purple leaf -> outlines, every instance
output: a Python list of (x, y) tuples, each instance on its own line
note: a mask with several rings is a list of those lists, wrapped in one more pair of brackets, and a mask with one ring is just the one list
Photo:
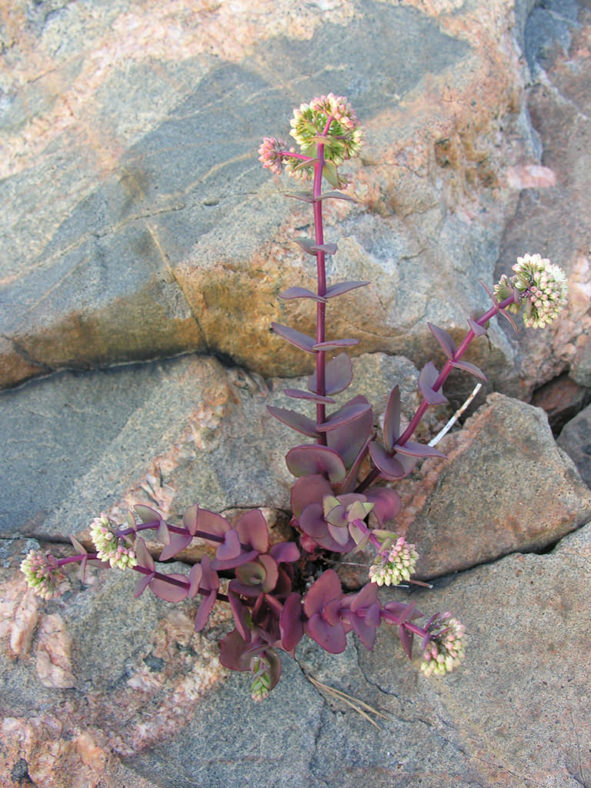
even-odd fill
[(317, 438), (318, 434), (315, 423), (310, 419), (302, 414), (288, 409), (274, 407), (268, 405), (267, 409), (270, 414), (280, 421), (294, 430), (307, 436)]
[(336, 243), (332, 243), (318, 244), (313, 240), (309, 238), (293, 238), (292, 240), (306, 252), (311, 255), (315, 255), (319, 251), (329, 255), (334, 255), (338, 248)]
[(396, 458), (387, 453), (384, 448), (374, 441), (369, 444), (369, 453), (374, 464), (383, 476), (388, 479), (400, 479), (408, 474), (403, 464)]
[(212, 568), (216, 571), (222, 571), (230, 569), (234, 569), (244, 564), (257, 559), (259, 555), (258, 550), (253, 550), (246, 552), (242, 552), (237, 556), (231, 559), (223, 560), (219, 560), (218, 558), (214, 558), (212, 562)]
[(350, 609), (354, 612), (374, 605), (377, 601), (377, 594), (378, 588), (375, 584), (367, 583), (354, 597), (351, 602)]
[(249, 616), (246, 606), (242, 604), (241, 600), (237, 594), (233, 593), (230, 584), (229, 595), (229, 600), (234, 622), (236, 627), (242, 638), (246, 641), (249, 636), (248, 622)]
[(206, 509), (199, 509), (197, 520), (197, 529), (214, 535), (223, 536), (231, 527), (229, 522), (222, 516), (216, 513)]
[(300, 593), (292, 592), (285, 601), (280, 617), (280, 627), (282, 646), (286, 651), (293, 651), (303, 636), (302, 607)]
[(265, 570), (265, 576), (263, 580), (262, 587), (263, 592), (268, 593), (274, 589), (277, 583), (278, 577), (278, 567), (277, 563), (273, 557), (269, 555), (261, 555), (258, 560), (263, 566)]
[[(298, 519), (299, 526), (302, 532), (313, 540), (316, 544), (327, 550), (343, 553), (349, 552), (355, 547), (355, 543), (351, 537), (346, 543), (341, 544), (334, 539), (329, 532), (328, 527), (323, 515), (322, 505), (319, 503), (313, 503), (306, 507)], [(346, 529), (342, 529), (347, 533)]]
[(338, 526), (328, 523), (327, 529), (330, 535), (341, 548), (349, 544), (351, 538), (347, 526)]
[(483, 372), (475, 365), (469, 362), (461, 360), (451, 362), (453, 367), (456, 368), (461, 369), (467, 372), (484, 381), (488, 380), (487, 379)]
[(441, 328), (433, 324), (428, 322), (428, 327), (440, 345), (448, 359), (452, 359), (456, 351), (455, 343), (449, 334)]
[[(372, 438), (372, 425), (370, 422), (367, 437), (361, 446), (357, 454), (347, 472), (347, 476), (340, 486), (341, 492), (346, 493), (354, 487), (357, 480), (360, 467), (366, 456), (369, 444)], [(339, 453), (342, 455), (346, 454), (343, 458), (346, 464), (349, 465), (348, 452), (345, 447), (345, 452), (339, 449)], [(336, 435), (340, 435), (344, 430), (351, 429), (346, 427), (341, 430), (335, 431), (328, 433), (329, 438)], [(356, 444), (351, 444), (351, 448), (356, 448)], [(356, 422), (353, 426), (357, 427), (360, 422)], [(334, 448), (330, 439), (328, 442)]]
[(487, 332), (485, 327), (480, 325), (474, 320), (472, 318), (468, 318), (468, 323), (470, 328), (476, 336), (481, 336), (486, 334)]
[(189, 576), (189, 582), (190, 584), (188, 594), (191, 598), (195, 597), (199, 591), (200, 586), (202, 578), (202, 565), (197, 563), (192, 566)]
[(296, 330), (287, 326), (273, 322), (271, 324), (272, 330), (291, 344), (307, 352), (313, 353), (313, 346), (315, 343), (315, 339)]
[(214, 590), (206, 597), (202, 598), (195, 620), (195, 631), (198, 632), (204, 628), (215, 603), (216, 599), (216, 594)]
[(252, 643), (245, 640), (236, 628), (220, 642), (220, 661), (223, 666), (236, 671), (246, 671), (250, 670), (250, 664), (253, 656)]
[(305, 288), (299, 287), (290, 287), (278, 296), (285, 300), (305, 298), (314, 300), (314, 301), (326, 303), (326, 297), (322, 297), (311, 291)]
[(418, 382), (418, 386), (421, 393), (424, 398), (429, 405), (435, 405), (444, 404), (449, 401), (440, 390), (435, 390), (433, 386), (439, 374), (437, 369), (431, 360), (422, 369), (419, 375)]
[(306, 202), (312, 204), (314, 200), (313, 196), (306, 192), (301, 192), (297, 193), (290, 193), (283, 195), (286, 197), (295, 199)]
[(444, 458), (447, 456), (438, 450), (426, 444), (422, 444), (411, 441), (407, 441), (404, 445), (396, 445), (395, 449), (397, 453), (414, 457), (437, 457)]
[(219, 578), (216, 571), (213, 568), (211, 559), (206, 555), (201, 559), (202, 575), (200, 588), (204, 590), (213, 591), (217, 591), (219, 587)]
[(154, 572), (150, 572), (152, 573), (146, 575), (142, 575), (138, 580), (135, 586), (134, 593), (134, 598), (139, 598), (148, 586), (150, 582), (154, 576)]
[(398, 632), (402, 647), (408, 658), (408, 659), (412, 659), (412, 655), (413, 633), (403, 626), (398, 626)]
[(314, 583), (307, 592), (304, 599), (304, 611), (307, 616), (310, 617), (317, 613), (321, 613), (328, 604), (336, 600), (342, 600), (343, 593), (340, 580), (335, 570), (329, 569), (324, 572)]
[(134, 548), (138, 562), (142, 566), (153, 571), (155, 568), (155, 564), (151, 554), (150, 553), (143, 538), (142, 537), (138, 537), (135, 542)]
[(510, 313), (505, 310), (507, 309), (502, 309), (498, 314), (506, 318), (512, 327), (516, 334), (517, 332), (518, 334), (518, 329), (516, 324), (513, 318)]
[(389, 397), (384, 416), (384, 422), (383, 435), (385, 447), (390, 452), (393, 448), (394, 444), (400, 433), (400, 417), (401, 407), (399, 386), (395, 385), (392, 390)]
[(399, 496), (394, 490), (384, 487), (374, 487), (366, 492), (366, 496), (368, 501), (374, 504), (372, 512), (380, 526), (394, 519), (399, 513), (401, 509), (401, 501)]
[[(336, 394), (342, 391), (351, 383), (353, 376), (352, 364), (350, 359), (347, 354), (343, 352), (327, 362), (326, 366), (325, 381), (325, 390), (328, 395)], [(308, 386), (311, 392), (317, 392), (316, 373), (308, 378)]]
[(346, 636), (344, 628), (341, 623), (331, 625), (319, 615), (314, 615), (304, 624), (304, 628), (309, 637), (313, 639), (327, 652), (335, 654), (342, 653), (346, 647)]
[(342, 192), (338, 191), (331, 191), (322, 194), (315, 200), (318, 201), (328, 199), (338, 199), (352, 202), (356, 203), (360, 201)]
[(312, 474), (326, 474), (331, 482), (335, 483), (343, 480), (346, 475), (346, 469), (342, 459), (337, 452), (327, 447), (316, 445), (303, 445), (292, 448), (286, 455), (286, 464), (291, 473), (296, 477)]
[(300, 551), (295, 542), (281, 542), (272, 546), (270, 550), (270, 555), (274, 558), (277, 563), (292, 563), (296, 561), (300, 558)]
[[(327, 445), (338, 452), (347, 468), (353, 464), (361, 449), (373, 432), (373, 413), (370, 407), (352, 422), (344, 422), (327, 433)], [(337, 411), (330, 416), (330, 420), (340, 418), (341, 413), (355, 405), (370, 405), (365, 397), (358, 395), (346, 403)]]
[(371, 406), (366, 402), (349, 402), (332, 415), (322, 424), (315, 425), (318, 432), (328, 432), (336, 429), (339, 427), (352, 423), (371, 410)]
[(284, 389), (284, 393), (288, 396), (297, 399), (301, 399), (328, 404), (334, 404), (335, 400), (330, 397), (320, 395), (307, 391), (296, 389)]
[(368, 281), (348, 281), (335, 284), (327, 288), (325, 295), (325, 299), (333, 298), (358, 288), (369, 285)]
[(295, 517), (299, 517), (302, 511), (309, 505), (313, 503), (321, 504), (324, 497), (333, 494), (332, 486), (324, 476), (317, 474), (310, 475), (302, 475), (294, 484), (291, 489), (291, 509)]
[(272, 649), (270, 648), (265, 651), (265, 656), (269, 665), (268, 670), (268, 674), (270, 679), (270, 683), (268, 689), (270, 692), (277, 684), (281, 675), (282, 667), (280, 659), (277, 653)]
[(237, 558), (241, 553), (240, 539), (237, 530), (231, 529), (224, 534), (224, 542), (219, 544), (216, 553), (216, 558), (221, 561), (224, 561)]
[(260, 510), (254, 509), (241, 515), (235, 524), (235, 528), (243, 544), (251, 547), (261, 553), (267, 553), (269, 545), (269, 532), (267, 523), (264, 516)]
[(190, 534), (194, 535), (197, 529), (197, 525), (199, 509), (198, 505), (195, 504), (186, 510), (183, 516), (183, 525), (190, 533)]
[(359, 339), (346, 338), (344, 339), (329, 340), (319, 343), (313, 344), (312, 349), (313, 351), (333, 349), (352, 346), (359, 344)]
[(169, 542), (162, 550), (160, 554), (160, 561), (164, 561), (168, 560), (176, 555), (188, 546), (191, 542), (193, 538), (190, 533), (185, 534), (171, 533)]
[(144, 505), (137, 505), (133, 507), (133, 508), (140, 521), (141, 525), (150, 522), (157, 522), (162, 521), (162, 516), (156, 511)]
[[(186, 598), (188, 594), (188, 587), (182, 587), (168, 582), (161, 578), (154, 578), (150, 581), (149, 586), (152, 592), (157, 596), (167, 602), (179, 602)], [(187, 582), (187, 578), (181, 574), (169, 574), (168, 577)]]

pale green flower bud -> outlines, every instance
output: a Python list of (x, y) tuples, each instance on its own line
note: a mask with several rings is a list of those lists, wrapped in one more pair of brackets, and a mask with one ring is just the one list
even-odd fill
[(23, 561), (21, 562), (20, 569), (24, 574), (28, 584), (37, 595), (46, 600), (60, 596), (59, 585), (65, 578), (55, 558), (49, 554), (43, 554), (42, 552), (31, 550)]
[(379, 586), (386, 585), (398, 585), (409, 580), (415, 568), (419, 556), (414, 545), (406, 543), (404, 536), (396, 539), (392, 538), (385, 541), (369, 571), (369, 580)]
[(461, 664), (465, 655), (465, 627), (456, 619), (451, 617), (451, 613), (444, 613), (434, 619), (429, 628), (433, 633), (431, 638), (423, 653), (423, 660), (420, 667), (421, 671), (427, 676), (435, 675), (442, 676), (450, 672)]
[(137, 560), (134, 550), (130, 547), (126, 546), (124, 539), (117, 535), (115, 523), (114, 525), (104, 513), (99, 517), (94, 519), (90, 528), (90, 535), (97, 552), (97, 557), (102, 561), (108, 562), (112, 568), (117, 567), (121, 569), (132, 568), (137, 564)]

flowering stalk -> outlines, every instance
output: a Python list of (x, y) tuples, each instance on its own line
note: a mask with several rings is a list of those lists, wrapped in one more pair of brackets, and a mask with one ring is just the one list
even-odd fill
[[(342, 349), (357, 343), (357, 339), (326, 339), (327, 301), (369, 283), (365, 282), (326, 282), (326, 256), (336, 254), (336, 244), (324, 242), (323, 207), (324, 199), (352, 199), (340, 191), (347, 185), (336, 168), (359, 153), (363, 135), (347, 99), (330, 93), (294, 110), (291, 135), (299, 145), (299, 152), (280, 139), (265, 137), (259, 149), (259, 160), (276, 175), (284, 171), (300, 181), (312, 180), (312, 193), (291, 195), (313, 205), (314, 237), (295, 239), (304, 251), (316, 257), (316, 293), (304, 287), (290, 287), (280, 297), (310, 299), (316, 302), (316, 324), (314, 337), (274, 322), (272, 329), (292, 345), (315, 356), (314, 373), (307, 380), (307, 390), (285, 389), (287, 396), (315, 403), (315, 421), (298, 411), (268, 407), (273, 416), (315, 442), (294, 446), (286, 455), (287, 466), (297, 479), (291, 489), (292, 525), (298, 530), (299, 542), (272, 543), (267, 522), (260, 510), (246, 510), (233, 522), (196, 504), (183, 513), (182, 525), (172, 525), (151, 508), (139, 504), (128, 517), (127, 525), (118, 525), (104, 514), (93, 521), (90, 530), (95, 552), (89, 553), (72, 537), (77, 554), (62, 559), (31, 550), (20, 566), (30, 586), (45, 600), (60, 594), (66, 565), (79, 561), (83, 574), (88, 561), (138, 572), (134, 594), (137, 598), (147, 589), (170, 604), (201, 596), (195, 619), (195, 631), (202, 631), (217, 600), (229, 603), (235, 627), (221, 642), (220, 663), (233, 670), (251, 671), (253, 700), (263, 700), (276, 685), (282, 672), (278, 650), (292, 654), (305, 634), (330, 653), (340, 653), (346, 648), (347, 634), (353, 630), (368, 649), (373, 648), (378, 626), (385, 622), (396, 627), (404, 651), (410, 659), (414, 637), (420, 638), (423, 655), (421, 670), (426, 676), (447, 674), (462, 661), (465, 649), (465, 627), (448, 613), (436, 613), (421, 627), (416, 620), (424, 616), (410, 603), (379, 601), (378, 587), (418, 581), (410, 580), (418, 559), (415, 547), (389, 529), (401, 510), (401, 499), (390, 486), (367, 489), (381, 476), (392, 481), (407, 476), (417, 457), (442, 456), (437, 450), (410, 440), (428, 406), (447, 402), (440, 390), (454, 367), (485, 377), (475, 366), (461, 359), (475, 337), (485, 333), (485, 325), (492, 317), (525, 307), (524, 324), (539, 328), (556, 317), (566, 298), (566, 280), (560, 269), (538, 255), (519, 257), (512, 277), (503, 276), (490, 294), (494, 305), (477, 320), (469, 319), (469, 330), (458, 348), (443, 328), (428, 326), (448, 358), (439, 373), (431, 361), (420, 371), (418, 383), (423, 399), (406, 429), (400, 434), (400, 389), (393, 387), (384, 416), (383, 445), (377, 438), (373, 410), (365, 396), (356, 396), (328, 415), (326, 406), (336, 404), (332, 396), (346, 390), (353, 378), (352, 360)], [(335, 570), (318, 571), (317, 550), (345, 554), (371, 543), (377, 552), (366, 583), (357, 594), (345, 595)], [(158, 561), (169, 561), (187, 548), (196, 537), (215, 545), (215, 556), (204, 555), (186, 574), (161, 573), (140, 532), (154, 530), (163, 547)], [(318, 573), (317, 579), (306, 589), (299, 571), (304, 559), (300, 547), (314, 565), (304, 570), (305, 577)], [(358, 484), (361, 465), (369, 452), (374, 469)], [(337, 191), (322, 192), (323, 178)], [(220, 580), (228, 585), (220, 593)]]
[[(322, 300), (317, 301), (316, 316), (316, 344), (324, 343), (326, 338), (325, 330), (326, 312), (326, 276), (325, 251), (321, 248), (324, 244), (323, 215), (322, 201), (321, 199), (324, 162), (324, 143), (318, 142), (316, 160), (314, 164), (313, 199), (313, 210), (315, 233), (317, 275), (317, 294)], [(315, 357), (316, 379), (316, 395), (326, 396), (325, 376), (326, 368), (326, 352), (321, 350), (316, 352)], [(326, 421), (326, 407), (324, 402), (317, 402), (316, 407), (316, 420), (319, 425)], [(333, 118), (329, 116), (321, 137), (327, 137)], [(317, 440), (321, 444), (326, 445), (327, 439), (326, 433), (322, 432)]]

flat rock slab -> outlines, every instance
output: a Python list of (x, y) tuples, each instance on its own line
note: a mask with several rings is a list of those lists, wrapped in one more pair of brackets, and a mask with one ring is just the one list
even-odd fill
[[(17, 777), (29, 775), (39, 785), (57, 784), (66, 767), (75, 784), (96, 784), (122, 774), (132, 787), (188, 788), (194, 786), (356, 786), (363, 780), (384, 788), (422, 785), (426, 788), (544, 786), (548, 788), (576, 788), (591, 781), (588, 654), (591, 644), (587, 616), (591, 526), (585, 526), (545, 555), (514, 555), (463, 573), (432, 591), (412, 594), (423, 613), (450, 609), (466, 624), (469, 637), (466, 664), (445, 679), (426, 678), (403, 655), (392, 630), (380, 631), (374, 652), (367, 652), (352, 636), (343, 655), (329, 656), (312, 643), (301, 643), (295, 661), (286, 656), (281, 682), (265, 703), (255, 705), (248, 696), (248, 676), (232, 673), (223, 684), (212, 641), (228, 623), (217, 617), (206, 635), (194, 635), (188, 609), (168, 606), (146, 595), (135, 601), (127, 597), (133, 581), (126, 573), (102, 572), (92, 587), (43, 606), (23, 593), (23, 582), (3, 568), (3, 649), (20, 649), (18, 662), (3, 661), (2, 707), (7, 715), (3, 722), (3, 773), (14, 777), (8, 786), (19, 785)], [(376, 718), (380, 731), (348, 706), (310, 684), (307, 675), (370, 705), (387, 716)], [(68, 687), (50, 686), (43, 653), (71, 672)], [(15, 632), (15, 598), (28, 625)], [(128, 638), (129, 617), (137, 623), (139, 635)], [(390, 589), (383, 599), (409, 598)]]
[[(306, 309), (286, 308), (276, 300), (283, 288), (312, 279), (311, 266), (287, 238), (309, 233), (310, 211), (278, 196), (282, 188), (256, 162), (256, 150), (263, 134), (286, 135), (292, 108), (316, 94), (331, 91), (348, 95), (368, 129), (363, 168), (353, 167), (359, 206), (335, 205), (327, 211), (327, 236), (341, 244), (329, 277), (374, 280), (374, 286), (342, 300), (330, 318), (333, 335), (360, 335), (362, 351), (425, 355), (426, 319), (441, 323), (458, 335), (470, 311), (487, 307), (478, 279), (490, 284), (503, 232), (521, 185), (507, 175), (512, 166), (536, 160), (533, 132), (523, 110), (525, 73), (519, 64), (519, 38), (528, 4), (503, 1), (467, 4), (352, 0), (339, 4), (278, 2), (229, 6), (213, 3), (108, 3), (28, 4), (20, 0), (6, 13), (1, 128), (8, 154), (3, 165), (1, 235), (5, 252), (0, 273), (0, 385), (9, 386), (39, 373), (166, 356), (189, 350), (218, 352), (263, 375), (302, 373), (305, 359), (267, 331), (271, 320), (295, 322), (305, 332), (313, 321)], [(514, 353), (504, 334), (492, 327), (492, 348), (481, 342), (475, 356), (495, 376)]]
[[(285, 464), (285, 453), (302, 438), (267, 414), (267, 404), (283, 407), (294, 405), (282, 392), (286, 386), (305, 387), (305, 380), (265, 380), (237, 368), (227, 369), (212, 358), (188, 356), (179, 359), (84, 373), (65, 373), (29, 383), (22, 389), (0, 393), (0, 434), (4, 450), (0, 531), (5, 537), (22, 534), (51, 537), (81, 533), (102, 510), (122, 519), (130, 506), (140, 503), (158, 508), (165, 516), (180, 517), (186, 508), (198, 501), (201, 506), (219, 511), (258, 506), (282, 511), (289, 507), (289, 489), (293, 479)], [(383, 412), (391, 388), (398, 382), (403, 393), (405, 417), (409, 418), (418, 404), (417, 370), (407, 359), (376, 354), (355, 358), (355, 393), (364, 394), (375, 403), (377, 416)], [(426, 426), (436, 424), (437, 416), (429, 417)]]

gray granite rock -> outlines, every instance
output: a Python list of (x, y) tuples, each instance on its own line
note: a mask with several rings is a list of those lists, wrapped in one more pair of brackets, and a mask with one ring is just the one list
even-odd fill
[[(470, 637), (466, 665), (445, 679), (426, 679), (403, 657), (393, 632), (381, 631), (373, 653), (352, 641), (343, 655), (329, 656), (312, 644), (299, 647), (297, 663), (284, 659), (284, 677), (267, 702), (252, 706), (239, 693), (248, 690), (242, 677), (232, 676), (224, 687), (207, 697), (181, 736), (126, 761), (127, 766), (165, 788), (183, 788), (194, 785), (345, 786), (352, 788), (364, 780), (378, 786), (441, 788), (542, 785), (552, 788), (575, 788), (591, 779), (591, 764), (587, 745), (591, 732), (587, 709), (591, 691), (586, 663), (589, 635), (587, 617), (580, 614), (587, 606), (591, 530), (587, 527), (563, 540), (552, 553), (539, 556), (518, 554), (465, 573), (438, 590), (414, 595), (423, 610), (451, 609), (466, 623)], [(375, 716), (379, 731), (345, 704), (309, 685), (307, 674), (386, 713), (387, 721)]]
[[(263, 3), (241, 8), (230, 20), (228, 9), (206, 2), (186, 10), (180, 2), (156, 9), (146, 3), (44, 5), (33, 8), (21, 0), (7, 17), (10, 45), (5, 54), (3, 134), (10, 157), (4, 168), (2, 235), (5, 251), (1, 271), (0, 380), (6, 386), (47, 371), (166, 356), (189, 350), (220, 352), (249, 369), (266, 375), (302, 372), (302, 358), (267, 332), (272, 319), (293, 321), (305, 331), (311, 323), (309, 314), (278, 305), (277, 293), (311, 273), (298, 250), (285, 246), (290, 233), (302, 233), (310, 222), (309, 211), (279, 197), (279, 188), (256, 163), (256, 149), (263, 134), (286, 134), (292, 107), (318, 93), (332, 91), (348, 95), (368, 129), (364, 168), (353, 171), (360, 205), (327, 211), (327, 233), (341, 245), (331, 276), (369, 277), (376, 285), (342, 301), (331, 319), (334, 334), (356, 328), (363, 352), (383, 351), (411, 356), (429, 353), (425, 319), (443, 323), (459, 336), (466, 314), (487, 304), (476, 280), (491, 282), (505, 223), (515, 201), (504, 170), (533, 154), (531, 129), (523, 112), (523, 72), (518, 68), (512, 5), (495, 1), (489, 15), (470, 5), (439, 8), (430, 3), (395, 4), (363, 0), (327, 6), (281, 1), (270, 23)], [(494, 376), (513, 353), (502, 333), (492, 327), (492, 350), (482, 343), (475, 356)], [(359, 305), (356, 318), (349, 315), (353, 297)]]
[(563, 427), (557, 441), (558, 445), (570, 456), (587, 485), (591, 486), (591, 406), (588, 406)]

